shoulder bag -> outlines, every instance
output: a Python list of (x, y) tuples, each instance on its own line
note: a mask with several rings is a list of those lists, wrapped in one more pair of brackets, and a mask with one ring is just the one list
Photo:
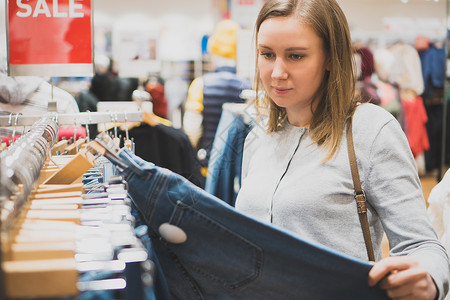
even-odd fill
[(347, 125), (347, 143), (348, 153), (354, 187), (355, 193), (355, 198), (357, 206), (357, 209), (365, 243), (368, 257), (370, 261), (375, 261), (374, 252), (370, 232), (368, 220), (367, 215), (367, 210), (366, 199), (365, 194), (361, 186), (360, 178), (357, 164), (352, 134), (352, 117), (349, 117)]

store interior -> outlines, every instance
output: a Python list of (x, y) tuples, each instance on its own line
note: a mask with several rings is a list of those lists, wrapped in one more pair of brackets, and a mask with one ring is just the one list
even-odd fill
[[(183, 121), (189, 85), (199, 76), (212, 72), (211, 59), (206, 44), (217, 23), (222, 19), (231, 18), (242, 26), (237, 39), (237, 74), (253, 83), (255, 65), (253, 27), (258, 12), (264, 0), (243, 1), (235, 0), (172, 0), (168, 1), (150, 0), (92, 0), (92, 45), (93, 57), (92, 74), (84, 76), (46, 76), (51, 85), (67, 91), (76, 99), (80, 113), (98, 112), (108, 114), (101, 121), (91, 122), (89, 114), (74, 120), (74, 127), (85, 124), (84, 138), (94, 139), (97, 134), (107, 130), (116, 137), (126, 138), (120, 146), (127, 146), (129, 130), (139, 126), (141, 120), (134, 122), (135, 113), (141, 110), (157, 114), (158, 107), (151, 103), (152, 97), (147, 90), (150, 83), (161, 88), (166, 107), (164, 113), (143, 122), (148, 124), (161, 123), (183, 132)], [(440, 182), (450, 166), (450, 57), (448, 53), (450, 22), (450, 0), (338, 0), (348, 20), (355, 49), (368, 49), (372, 56), (396, 45), (407, 45), (417, 49), (418, 58), (431, 48), (442, 50), (445, 54), (445, 66), (440, 65), (445, 74), (441, 85), (433, 86), (429, 91), (425, 78), (422, 83), (425, 87), (415, 94), (423, 103), (426, 120), (421, 127), (426, 134), (427, 146), (413, 150), (425, 200), (427, 200), (434, 187)], [(7, 42), (8, 19), (6, 15), (8, 0), (0, 0), (0, 62), (7, 60), (8, 51)], [(193, 183), (203, 187), (205, 178), (200, 173), (191, 178)], [(74, 179), (86, 181), (86, 174), (75, 173)], [(81, 133), (71, 128), (67, 135), (75, 137)], [(382, 255), (388, 255), (388, 246), (385, 241)], [(398, 107), (393, 113), (397, 118), (402, 113)], [(49, 183), (53, 180), (50, 174), (42, 182)], [(362, 89), (366, 87), (361, 79), (357, 88)], [(373, 68), (369, 77), (379, 76)], [(83, 161), (86, 165), (85, 172), (92, 162)], [(116, 189), (124, 188), (119, 181)], [(157, 141), (156, 136), (151, 135), (152, 142)], [(67, 123), (73, 122), (67, 115)], [(52, 296), (53, 290), (44, 296)], [(62, 159), (57, 164), (67, 163)], [(0, 269), (0, 283), (3, 274)], [(139, 255), (140, 247), (134, 254)], [(123, 283), (117, 282), (115, 288)], [(18, 293), (19, 299), (24, 296)]]
[[(181, 77), (188, 84), (195, 78), (209, 70), (207, 54), (201, 39), (210, 35), (216, 22), (227, 15), (239, 22), (243, 29), (240, 35), (238, 45), (237, 73), (253, 81), (254, 60), (252, 44), (253, 40), (252, 31), (259, 1), (253, 1), (253, 8), (240, 6), (238, 10), (234, 4), (230, 9), (226, 6), (235, 2), (216, 0), (196, 0), (195, 5), (181, 0), (175, 1), (166, 4), (152, 1), (131, 1), (125, 5), (120, 2), (95, 0), (93, 4), (94, 44), (96, 55), (110, 57), (115, 63), (119, 77), (145, 77), (152, 72), (158, 74), (165, 80)], [(426, 37), (431, 43), (446, 44), (447, 2), (442, 0), (385, 0), (381, 1), (371, 0), (340, 0), (339, 2), (347, 16), (354, 42), (359, 42), (372, 49), (383, 49), (399, 42), (414, 45), (418, 36)], [(432, 140), (433, 156), (442, 156), (430, 165), (425, 167), (423, 161), (418, 162), (419, 173), (424, 177), (431, 178), (431, 185), (439, 181), (450, 163), (450, 155), (448, 149), (449, 142), (443, 142), (448, 132), (445, 123), (447, 105), (445, 100), (430, 115), (430, 129), (433, 135)], [(143, 37), (151, 41), (154, 55), (146, 64), (138, 63), (145, 68), (138, 67), (129, 61), (132, 47), (137, 51)], [(76, 89), (72, 92), (76, 94), (81, 87), (66, 85), (66, 89)], [(179, 100), (169, 101), (169, 105), (178, 105)], [(181, 121), (175, 121), (175, 126), (181, 127)], [(165, 90), (171, 95), (170, 85)]]

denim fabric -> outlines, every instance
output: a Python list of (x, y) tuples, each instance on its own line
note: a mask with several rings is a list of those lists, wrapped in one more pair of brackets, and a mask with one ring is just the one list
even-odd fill
[[(128, 166), (123, 172), (129, 185), (129, 191), (135, 204), (142, 214), (151, 235), (154, 248), (166, 277), (173, 299), (249, 299), (286, 299), (388, 299), (383, 291), (377, 287), (372, 288), (367, 285), (368, 273), (371, 267), (369, 263), (355, 259), (318, 245), (307, 242), (289, 233), (258, 221), (240, 213), (232, 207), (189, 182), (181, 176), (146, 162), (131, 154), (126, 150), (122, 150), (119, 155)], [(187, 240), (180, 244), (172, 244), (161, 238), (157, 232), (160, 225), (167, 222), (177, 226), (187, 234)]]
[(157, 257), (154, 251), (152, 242), (147, 232), (147, 225), (140, 225), (135, 230), (136, 235), (140, 238), (147, 251), (149, 260), (154, 263), (153, 282), (153, 286), (145, 288), (146, 300), (171, 300), (170, 292), (169, 292), (166, 280), (162, 271), (162, 269)]
[(206, 180), (205, 190), (209, 193), (219, 198), (229, 204), (234, 206), (238, 191), (239, 191), (241, 182), (241, 170), (243, 149), (245, 138), (249, 131), (251, 126), (244, 123), (243, 117), (235, 116), (231, 111), (223, 110), (211, 152), (208, 168), (208, 174)]
[(205, 186), (205, 190), (210, 193), (214, 195), (215, 186), (216, 186), (218, 182), (216, 177), (213, 175), (216, 175), (218, 170), (217, 165), (220, 164), (226, 143), (228, 139), (229, 134), (231, 126), (235, 117), (231, 111), (223, 110), (221, 115), (214, 139), (212, 147), (210, 154), (210, 158), (208, 164), (208, 173), (206, 179)]
[(211, 149), (222, 111), (222, 107), (224, 103), (244, 103), (244, 100), (239, 96), (243, 89), (249, 89), (251, 85), (248, 80), (236, 75), (236, 68), (229, 66), (219, 66), (215, 71), (206, 74), (202, 76), (203, 82), (203, 109), (202, 113), (203, 117), (202, 128), (203, 126), (202, 135), (198, 143), (197, 149), (205, 149), (207, 153), (206, 159), (200, 160), (200, 164), (205, 167), (207, 166)]

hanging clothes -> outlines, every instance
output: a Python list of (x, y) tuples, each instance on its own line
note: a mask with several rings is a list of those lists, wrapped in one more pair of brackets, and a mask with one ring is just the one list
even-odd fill
[(428, 117), (427, 130), (430, 144), (430, 148), (425, 154), (425, 164), (427, 172), (441, 167), (442, 153), (442, 139), (443, 117), (444, 89), (444, 85), (446, 73), (446, 56), (444, 47), (438, 47), (435, 45), (431, 45), (428, 49), (420, 52), (420, 56), (422, 64), (422, 68), (425, 86), (425, 90), (422, 96)]
[(161, 78), (157, 77), (158, 78), (152, 77), (145, 85), (145, 90), (150, 93), (151, 97), (151, 101), (153, 105), (153, 112), (158, 116), (164, 118), (168, 118), (168, 103), (167, 99), (165, 95), (165, 90), (164, 83)]
[[(76, 101), (74, 97), (66, 91), (51, 84), (43, 79), (38, 77), (26, 76), (9, 77), (0, 72), (0, 115), (20, 114), (24, 116), (29, 115), (42, 115), (48, 112), (48, 104), (52, 99), (57, 102), (57, 113), (78, 113), (79, 109)], [(11, 136), (14, 128), (8, 127), (2, 127), (0, 130), (0, 137)], [(25, 128), (21, 127), (20, 130), (26, 132), (29, 127)]]
[[(0, 171), (2, 175), (7, 169), (10, 176), (1, 178), (0, 185), (3, 200), (0, 204), (2, 238), (0, 242), (0, 262), (2, 266), (0, 277), (0, 299), (70, 299), (74, 300), (99, 299), (153, 299), (155, 283), (155, 268), (140, 268), (152, 263), (144, 254), (145, 250), (136, 238), (136, 234), (133, 229), (134, 223), (131, 213), (131, 202), (127, 195), (127, 185), (120, 176), (113, 176), (113, 166), (106, 158), (83, 151), (74, 156), (54, 155), (49, 159), (51, 149), (56, 145), (58, 129), (57, 120), (53, 115), (48, 114), (30, 126), (30, 130), (17, 142), (2, 152), (0, 163)], [(119, 283), (106, 286), (103, 283)], [(8, 202), (8, 207), (2, 204)], [(118, 261), (122, 266), (117, 267)]]
[[(200, 165), (198, 161), (194, 150), (187, 136), (182, 130), (161, 124), (156, 124), (154, 127), (147, 124), (142, 124), (128, 131), (129, 138), (134, 140), (135, 144), (135, 154), (145, 160), (153, 163), (161, 167), (163, 167), (183, 176), (198, 186), (204, 188), (204, 178), (200, 172)], [(118, 136), (126, 137), (126, 132), (123, 130), (118, 130)]]
[[(222, 105), (225, 103), (243, 103), (244, 101), (240, 96), (241, 91), (250, 88), (248, 80), (236, 75), (236, 68), (231, 66), (219, 66), (215, 71), (204, 75), (193, 81), (189, 89), (188, 97), (185, 108), (187, 113), (184, 118), (184, 126), (185, 130), (191, 138), (199, 153), (200, 160), (203, 166), (207, 167), (212, 145), (222, 111)], [(198, 127), (191, 125), (196, 122), (189, 111), (193, 111), (201, 114), (201, 125), (202, 129), (200, 133), (201, 136), (197, 143), (193, 137), (196, 130), (190, 130), (191, 127)]]
[(405, 119), (407, 127), (407, 136), (410, 147), (413, 154), (416, 157), (422, 154), (429, 149), (430, 145), (429, 144), (428, 136), (426, 126), (427, 121), (428, 123), (428, 118), (423, 101), (422, 97), (418, 96), (414, 97), (407, 93), (408, 92), (403, 92), (401, 96), (402, 105), (405, 112)]
[(362, 46), (360, 47), (356, 47), (354, 51), (360, 56), (361, 60), (361, 72), (360, 76), (357, 80), (365, 80), (366, 78), (370, 78), (371, 75), (375, 72), (374, 57), (372, 52), (368, 47)]
[[(214, 140), (211, 150), (211, 152), (205, 186), (205, 190), (215, 196), (229, 204), (234, 206), (236, 198), (241, 186), (241, 170), (244, 142), (247, 135), (253, 126), (244, 118), (245, 108), (251, 108), (246, 104), (225, 103), (223, 109)], [(238, 109), (233, 110), (233, 106)]]
[(422, 68), (423, 77), (425, 86), (424, 98), (429, 98), (433, 97), (433, 90), (437, 88), (438, 89), (443, 89), (445, 80), (446, 56), (444, 47), (439, 48), (432, 44), (429, 49), (422, 52), (420, 56)]
[(388, 82), (377, 81), (376, 84), (378, 92), (378, 94), (380, 98), (381, 106), (395, 116), (400, 112), (401, 106), (399, 99), (399, 91), (398, 87)]
[(421, 63), (419, 55), (417, 51), (413, 46), (403, 43), (398, 43), (389, 48), (389, 51), (393, 54), (395, 58), (391, 67), (388, 71), (389, 73), (389, 82), (398, 83), (401, 89), (410, 89), (416, 92), (417, 95), (421, 95), (424, 90), (424, 86)]

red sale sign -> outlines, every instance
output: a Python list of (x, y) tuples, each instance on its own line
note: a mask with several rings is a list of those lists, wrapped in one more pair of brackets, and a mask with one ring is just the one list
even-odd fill
[(8, 0), (8, 46), (10, 74), (14, 76), (19, 75), (60, 76), (91, 76), (93, 72), (91, 0)]

